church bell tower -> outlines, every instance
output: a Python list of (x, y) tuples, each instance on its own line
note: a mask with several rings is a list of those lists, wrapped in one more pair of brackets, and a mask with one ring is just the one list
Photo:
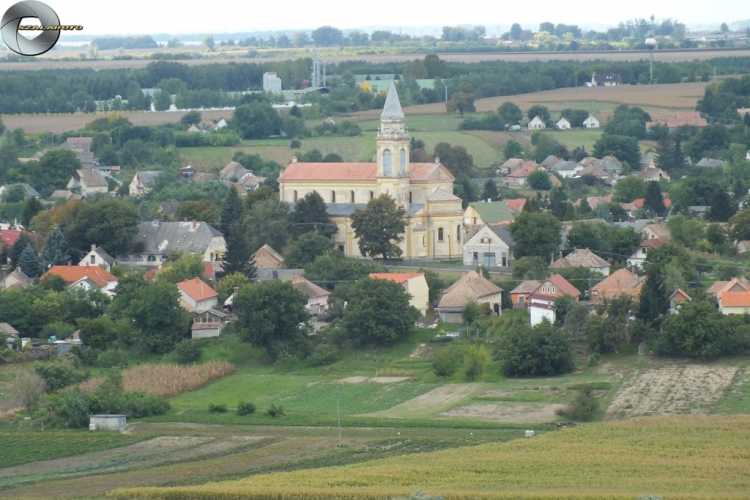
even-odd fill
[(409, 138), (405, 125), (405, 119), (393, 80), (389, 88), (384, 108), (381, 117), (381, 123), (376, 143), (377, 151), (377, 179), (380, 194), (388, 193), (398, 204), (408, 208), (410, 202), (409, 197)]

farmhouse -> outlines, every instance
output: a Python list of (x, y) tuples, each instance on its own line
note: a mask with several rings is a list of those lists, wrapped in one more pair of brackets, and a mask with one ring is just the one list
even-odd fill
[(620, 74), (614, 73), (605, 73), (597, 74), (595, 71), (592, 75), (591, 86), (611, 86), (622, 85), (622, 79)]
[(269, 269), (282, 268), (284, 260), (282, 256), (267, 244), (265, 244), (253, 254), (253, 258), (256, 268), (261, 269)]
[(218, 298), (218, 293), (200, 279), (194, 278), (176, 284), (180, 293), (180, 305), (188, 311), (200, 313), (209, 310), (217, 304)]
[(527, 308), (529, 296), (538, 288), (541, 286), (541, 282), (534, 280), (527, 280), (522, 282), (510, 292), (511, 298), (514, 308), (524, 309)]
[(645, 240), (636, 248), (633, 251), (627, 259), (628, 266), (633, 266), (640, 267), (646, 259), (648, 250), (651, 248), (657, 248), (662, 245), (669, 242), (669, 240), (662, 238), (654, 238)]
[(232, 182), (236, 182), (240, 180), (244, 175), (250, 172), (250, 171), (244, 168), (240, 163), (233, 161), (228, 164), (220, 171), (219, 176), (219, 180), (225, 183)]
[(135, 197), (139, 197), (144, 195), (151, 191), (154, 184), (161, 172), (159, 171), (142, 171), (136, 173), (129, 186), (129, 195)]
[(463, 323), (462, 312), (465, 306), (472, 301), (480, 304), (487, 303), (495, 314), (501, 314), (502, 294), (502, 289), (475, 271), (466, 273), (455, 283), (446, 289), (436, 309), (442, 322)]
[(76, 170), (68, 183), (66, 187), (73, 193), (77, 192), (84, 197), (97, 193), (107, 193), (109, 189), (109, 185), (101, 172), (97, 169), (88, 169), (86, 170)]
[(33, 284), (33, 280), (27, 276), (17, 267), (0, 281), (0, 287), (4, 290), (14, 289), (23, 290), (27, 288)]
[(137, 265), (153, 266), (166, 260), (171, 253), (176, 250), (191, 253), (200, 253), (205, 261), (218, 261), (226, 250), (226, 243), (222, 233), (204, 222), (169, 222), (151, 221), (138, 224), (138, 233), (134, 236), (130, 252), (118, 256), (117, 260), (122, 263), (130, 263)]
[(504, 224), (486, 224), (472, 235), (464, 245), (462, 250), (463, 254), (463, 261), (464, 265), (483, 265), (486, 267), (510, 267), (512, 250), (515, 245), (513, 240), (508, 230), (508, 226)]
[(571, 125), (569, 121), (564, 117), (562, 117), (555, 125), (557, 129), (562, 130), (567, 130), (571, 129)]
[(526, 161), (521, 168), (514, 171), (508, 175), (508, 185), (511, 187), (521, 187), (525, 185), (530, 174), (535, 171), (541, 169), (545, 169), (542, 166), (532, 161)]
[(750, 284), (743, 278), (734, 278), (729, 281), (717, 281), (706, 290), (705, 295), (715, 298), (719, 302), (724, 292), (750, 292)]
[(630, 295), (634, 300), (638, 300), (642, 286), (645, 280), (645, 276), (641, 277), (632, 273), (626, 269), (620, 269), (612, 274), (596, 285), (591, 290), (591, 300), (597, 303), (600, 303), (607, 299), (611, 299), (623, 294)]
[(564, 257), (552, 263), (548, 269), (564, 269), (578, 267), (583, 267), (591, 271), (600, 273), (603, 276), (608, 276), (610, 271), (610, 267), (609, 263), (592, 252), (587, 249), (576, 249), (571, 253)]
[(527, 126), (529, 130), (537, 130), (546, 129), (546, 125), (544, 121), (542, 120), (540, 116), (536, 116), (529, 122)]
[(293, 276), (292, 281), (293, 287), (308, 297), (308, 301), (305, 307), (312, 318), (317, 318), (325, 314), (328, 310), (328, 301), (331, 293), (317, 285), (311, 282), (302, 276)]
[(427, 310), (430, 306), (429, 301), (429, 288), (424, 273), (371, 273), (369, 276), (374, 279), (383, 279), (393, 281), (401, 285), (410, 296), (410, 305), (414, 307), (424, 316)]
[(499, 173), (503, 175), (507, 175), (511, 173), (520, 168), (524, 163), (524, 159), (514, 158), (510, 158), (501, 165), (499, 169)]
[(584, 168), (575, 162), (571, 161), (558, 161), (551, 166), (550, 170), (556, 173), (563, 178), (571, 178), (573, 177)]
[(193, 339), (200, 338), (215, 337), (220, 335), (228, 317), (226, 312), (212, 308), (205, 311), (200, 312), (195, 315), (191, 329), (191, 336)]
[(685, 292), (682, 289), (678, 288), (672, 294), (669, 298), (669, 303), (670, 305), (669, 310), (670, 314), (678, 314), (680, 304), (692, 301), (692, 298)]
[(102, 248), (92, 244), (89, 253), (85, 255), (79, 263), (79, 266), (84, 266), (89, 265), (94, 266), (98, 266), (109, 272), (111, 270), (111, 266), (115, 263), (115, 259), (111, 256)]
[(600, 126), (600, 122), (595, 117), (591, 116), (589, 116), (583, 123), (583, 127), (590, 129), (598, 129)]
[(723, 314), (750, 314), (750, 291), (724, 291), (721, 295), (718, 301), (719, 303), (719, 311)]
[(48, 275), (58, 275), (64, 279), (68, 287), (73, 287), (75, 286), (87, 289), (93, 288), (97, 288), (110, 295), (114, 295), (115, 290), (118, 282), (118, 278), (107, 271), (98, 266), (71, 266), (69, 263), (67, 266), (63, 265), (53, 266), (45, 273), (41, 276), (40, 280), (44, 280)]
[(406, 212), (406, 231), (400, 244), (403, 258), (446, 257), (459, 254), (461, 249), (463, 209), (461, 199), (452, 194), (454, 178), (437, 157), (434, 163), (409, 163), (409, 136), (406, 130), (405, 119), (395, 87), (391, 84), (382, 114), (376, 142), (376, 163), (306, 163), (293, 161), (279, 176), (280, 199), (292, 206), (309, 192), (318, 192), (327, 203), (327, 212), (330, 220), (339, 227), (334, 242), (347, 256), (360, 257), (361, 253), (351, 223), (351, 217), (357, 209), (364, 209), (369, 201), (381, 195), (390, 195)]
[(8, 190), (16, 186), (20, 186), (23, 188), (24, 198), (28, 199), (33, 197), (39, 199), (40, 195), (33, 187), (26, 183), (17, 183), (9, 185), (7, 184), (0, 186), (0, 199), (1, 201)]
[(660, 168), (651, 167), (647, 167), (638, 173), (638, 177), (645, 180), (649, 181), (670, 180), (670, 176)]

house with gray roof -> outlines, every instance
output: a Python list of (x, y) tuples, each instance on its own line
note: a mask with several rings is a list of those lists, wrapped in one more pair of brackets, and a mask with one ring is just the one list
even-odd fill
[(80, 194), (84, 197), (97, 193), (102, 193), (106, 194), (109, 190), (109, 185), (102, 172), (97, 169), (86, 169), (84, 170), (76, 170), (66, 186), (71, 192)]
[(223, 183), (235, 182), (239, 181), (244, 175), (250, 172), (239, 163), (233, 161), (228, 164), (220, 171), (219, 178)]
[(121, 263), (146, 266), (154, 266), (165, 261), (172, 252), (177, 251), (201, 254), (204, 262), (220, 260), (226, 249), (226, 243), (223, 234), (204, 222), (189, 221), (185, 222), (169, 222), (151, 221), (138, 224), (138, 231), (132, 241), (132, 246), (128, 253), (121, 254), (116, 259)]
[(552, 165), (550, 169), (551, 171), (560, 175), (560, 177), (566, 178), (570, 178), (576, 175), (579, 171), (583, 170), (584, 167), (575, 162), (571, 161), (557, 161)]
[(566, 256), (559, 259), (552, 263), (548, 268), (553, 270), (564, 269), (579, 267), (583, 267), (592, 271), (600, 273), (604, 276), (608, 276), (610, 272), (610, 267), (609, 263), (592, 252), (587, 249), (577, 249)]
[(39, 199), (40, 195), (33, 187), (26, 183), (17, 183), (13, 184), (6, 184), (0, 187), (0, 201), (6, 192), (16, 186), (22, 186), (24, 190), (24, 197), (28, 199), (33, 197)]
[(700, 167), (723, 168), (727, 162), (721, 160), (708, 158), (703, 157), (695, 166)]
[(85, 255), (78, 265), (83, 266), (91, 265), (92, 266), (98, 266), (110, 273), (111, 267), (115, 263), (115, 259), (107, 252), (102, 248), (92, 243), (90, 252)]
[(462, 311), (467, 304), (472, 301), (480, 304), (487, 303), (495, 314), (501, 314), (502, 298), (502, 289), (475, 271), (470, 271), (462, 276), (458, 281), (445, 290), (436, 309), (441, 322), (463, 323)]
[(158, 177), (162, 173), (159, 171), (142, 171), (136, 173), (129, 186), (129, 195), (135, 197), (139, 197), (144, 195), (151, 191)]

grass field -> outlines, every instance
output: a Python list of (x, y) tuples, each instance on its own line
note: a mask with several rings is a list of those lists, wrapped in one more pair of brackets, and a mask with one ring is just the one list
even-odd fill
[(328, 499), (335, 490), (335, 498), (370, 499), (409, 495), (416, 489), (442, 494), (446, 499), (481, 498), (596, 498), (631, 499), (653, 493), (668, 498), (750, 498), (750, 456), (747, 452), (750, 442), (750, 418), (744, 417), (663, 417), (581, 426), (529, 439), (393, 458), (339, 467), (255, 476), (242, 480), (189, 488), (143, 489), (114, 492), (115, 495), (144, 498), (285, 498)]

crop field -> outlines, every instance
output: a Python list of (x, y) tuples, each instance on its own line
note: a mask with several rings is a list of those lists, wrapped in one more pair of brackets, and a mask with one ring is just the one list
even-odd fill
[(39, 429), (31, 430), (10, 430), (2, 429), (0, 433), (0, 443), (2, 443), (2, 453), (0, 453), (0, 470), (4, 468), (43, 460), (47, 460), (128, 445), (146, 439), (145, 436), (137, 436), (107, 433), (100, 433), (92, 434), (88, 431), (47, 430), (43, 431)]
[(342, 499), (369, 499), (408, 496), (419, 488), (428, 493), (438, 493), (450, 500), (474, 498), (591, 498), (631, 499), (649, 494), (662, 495), (666, 498), (750, 498), (750, 455), (746, 454), (750, 443), (750, 417), (666, 417), (644, 418), (575, 427), (537, 437), (410, 456), (397, 457), (340, 467), (261, 475), (240, 480), (194, 487), (161, 489), (147, 488), (115, 491), (114, 496), (137, 498), (192, 499), (245, 498), (324, 499), (333, 496)]
[[(235, 372), (237, 368), (230, 363), (222, 361), (210, 361), (207, 363), (184, 366), (165, 364), (145, 364), (136, 366), (123, 371), (123, 386), (126, 391), (142, 391), (166, 398), (173, 397), (185, 392), (193, 391)], [(85, 381), (80, 385), (83, 390), (93, 392), (103, 380), (102, 376)]]

